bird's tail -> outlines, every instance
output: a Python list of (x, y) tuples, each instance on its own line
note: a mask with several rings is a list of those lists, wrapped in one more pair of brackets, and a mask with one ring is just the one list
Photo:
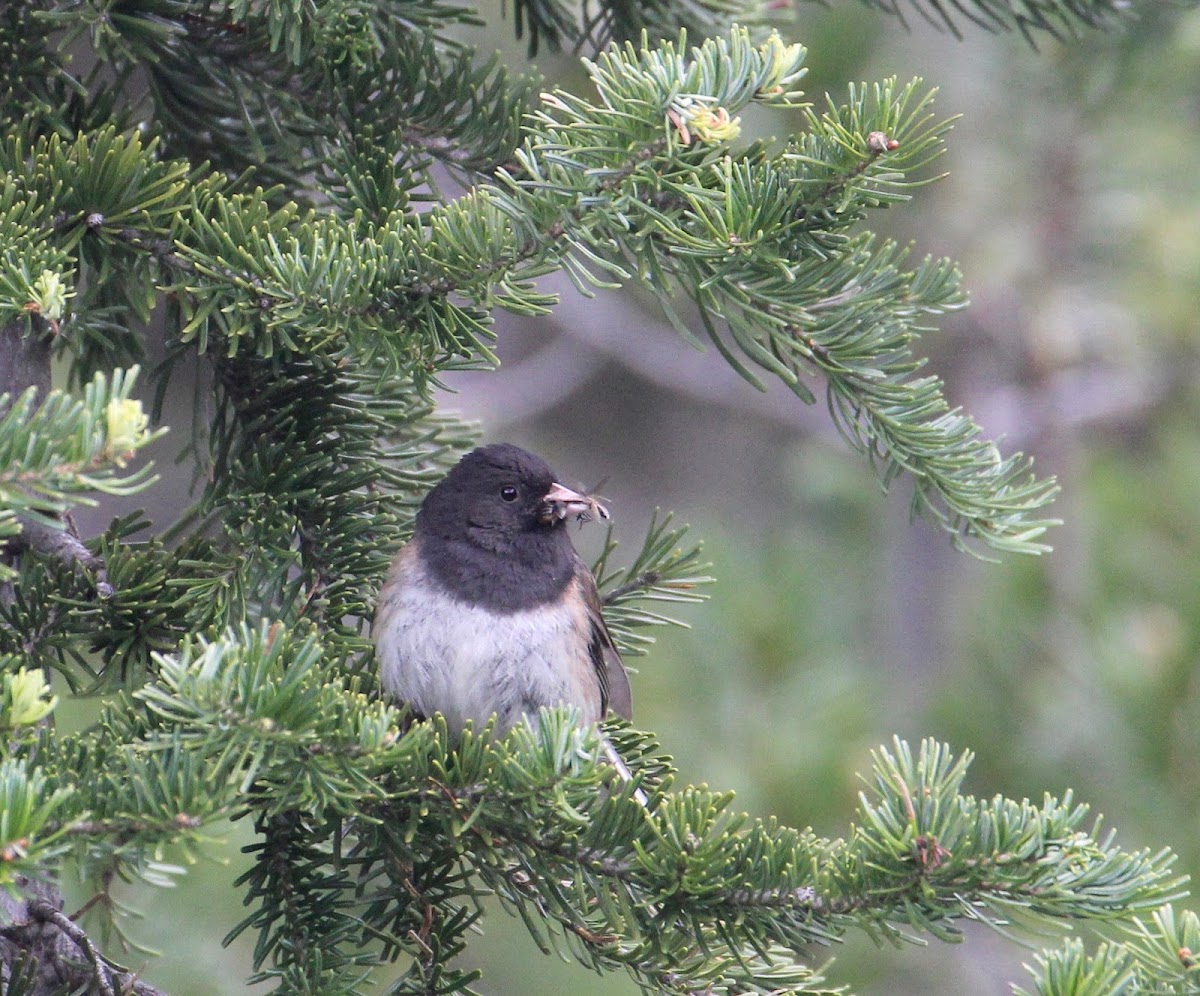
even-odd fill
[[(603, 753), (609, 762), (617, 771), (623, 781), (627, 783), (634, 781), (632, 773), (607, 736), (601, 734), (601, 741)], [(642, 807), (648, 809), (648, 798), (640, 787), (634, 787), (634, 796)]]

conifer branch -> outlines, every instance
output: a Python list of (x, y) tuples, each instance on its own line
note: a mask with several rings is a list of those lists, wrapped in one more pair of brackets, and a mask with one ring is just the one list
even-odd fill
[[(637, 282), (654, 290), (685, 340), (710, 344), (751, 383), (774, 377), (808, 403), (823, 382), (836, 423), (889, 484), (902, 471), (914, 480), (917, 503), (959, 539), (1036, 552), (1054, 487), (1019, 457), (1003, 458), (921, 369), (912, 347), (930, 321), (963, 303), (958, 271), (950, 261), (920, 260), (861, 229), (874, 211), (903, 203), (924, 183), (947, 130), (920, 84), (857, 87), (822, 114), (802, 103), (803, 48), (730, 27), (739, 0), (522, 0), (511, 8), (521, 37), (550, 46), (630, 42), (586, 62), (594, 93), (533, 95), (533, 83), (477, 56), (458, 36), (476, 12), (441, 0), (129, 6), (116, 18), (74, 5), (18, 0), (0, 9), (0, 116), (13, 132), (0, 147), (0, 538), (10, 560), (0, 601), (0, 906), (0, 974), (10, 989), (156, 992), (106, 957), (51, 885), (67, 858), (98, 888), (83, 911), (114, 927), (113, 883), (131, 878), (162, 884), (157, 848), (205, 849), (205, 830), (237, 813), (254, 821), (245, 919), (232, 929), (255, 934), (254, 972), (286, 993), (356, 991), (380, 960), (405, 960), (395, 992), (465, 992), (479, 973), (454, 968), (490, 894), (525, 921), (534, 944), (659, 992), (814, 992), (824, 984), (806, 948), (855, 930), (953, 939), (964, 918), (1022, 931), (1084, 921), (1105, 925), (1110, 948), (1066, 947), (1039, 960), (1038, 985), (1051, 992), (1064, 979), (1186, 984), (1199, 943), (1194, 916), (1161, 905), (1182, 894), (1169, 852), (1122, 851), (1069, 795), (1038, 804), (964, 793), (966, 762), (936, 744), (880, 750), (853, 828), (839, 841), (737, 813), (730, 794), (681, 785), (656, 738), (614, 720), (602, 731), (633, 774), (617, 780), (598, 736), (566, 711), (544, 711), (503, 739), (487, 727), (452, 739), (440, 717), (413, 724), (377, 697), (367, 624), (387, 561), (409, 532), (420, 500), (475, 431), (434, 411), (430, 391), (448, 371), (492, 364), (493, 313), (544, 314), (558, 304), (537, 279), (562, 269), (585, 291)], [(69, 508), (151, 483), (128, 463), (153, 436), (130, 391), (152, 316), (167, 338), (169, 360), (155, 375), (161, 399), (172, 391), (171, 371), (201, 357), (213, 379), (197, 391), (188, 452), (198, 482), (194, 506), (164, 532), (132, 514), (87, 543), (69, 528)], [(617, 569), (611, 533), (594, 568), (614, 637), (628, 654), (647, 642), (642, 628), (672, 623), (661, 603), (697, 602), (706, 566), (667, 517), (655, 516), (632, 562)], [(910, 0), (910, 7), (954, 27), (966, 17), (1033, 35), (1106, 19), (1114, 3)], [(70, 691), (118, 690), (89, 729), (56, 730), (46, 668), (59, 671)], [(799, 132), (779, 143), (742, 142), (740, 116), (751, 105), (799, 110)], [(67, 356), (73, 393), (50, 391), (50, 353)], [(65, 53), (85, 50), (96, 72), (70, 76)], [(447, 171), (469, 192), (452, 201), (437, 186)], [(673, 312), (677, 294), (701, 310), (691, 325)], [(700, 46), (658, 44), (685, 26)], [(108, 573), (104, 600), (88, 571)]]
[(1200, 948), (1200, 918), (1191, 910), (1178, 911), (1169, 904), (1152, 912), (1149, 922), (1141, 917), (1107, 932), (1107, 937), (1090, 952), (1080, 938), (1069, 938), (1058, 949), (1035, 955), (1035, 965), (1025, 966), (1034, 978), (1033, 990), (1014, 986), (1014, 992), (1022, 996), (1106, 996), (1115, 992), (1188, 993), (1196, 991), (1200, 975), (1200, 967), (1195, 954)]
[[(831, 409), (850, 442), (870, 457), (886, 486), (904, 469), (915, 477), (914, 508), (930, 512), (958, 540), (976, 538), (998, 549), (1037, 553), (1046, 548), (1036, 540), (1053, 521), (1040, 516), (1057, 491), (1054, 481), (1034, 478), (1026, 458), (1002, 459), (973, 422), (948, 408), (936, 378), (912, 376), (920, 365), (908, 351), (923, 318), (962, 305), (957, 273), (949, 263), (927, 260), (912, 273), (901, 269), (905, 253), (889, 243), (876, 247), (869, 236), (833, 237), (861, 217), (864, 210), (902, 200), (906, 172), (935, 156), (946, 123), (933, 123), (915, 84), (852, 91), (849, 103), (820, 116), (808, 110), (809, 127), (775, 165), (752, 152), (735, 160), (726, 150), (736, 132), (734, 114), (752, 99), (789, 103), (803, 51), (778, 44), (755, 48), (736, 34), (728, 46), (707, 43), (687, 62), (677, 50), (608, 53), (591, 69), (600, 100), (594, 104), (563, 95), (552, 96), (539, 116), (540, 136), (519, 155), (530, 178), (517, 186), (556, 190), (562, 198), (609, 195), (602, 185), (640, 159), (611, 142), (613, 108), (638, 122), (644, 136), (668, 127), (697, 157), (695, 166), (664, 162), (639, 172), (634, 196), (620, 196), (620, 225), (567, 231), (575, 246), (622, 279), (635, 268), (654, 276), (648, 283), (666, 300), (673, 280), (700, 304), (705, 333), (734, 367), (756, 384), (757, 377), (737, 354), (782, 379), (805, 401), (812, 397), (801, 376), (810, 362), (827, 374)], [(686, 91), (710, 79), (745, 81), (738, 90), (702, 92), (702, 104), (663, 91), (664, 78)], [(708, 138), (692, 142), (691, 126), (714, 129)]]
[(926, 22), (961, 39), (960, 22), (966, 21), (976, 28), (991, 32), (1017, 31), (1032, 45), (1036, 45), (1040, 37), (1047, 35), (1061, 42), (1078, 36), (1082, 29), (1111, 30), (1128, 23), (1134, 15), (1135, 5), (1119, 0), (963, 0), (951, 3), (944, 0), (860, 0), (865, 4), (892, 15), (906, 24), (905, 11), (909, 9)]
[[(79, 402), (56, 390), (40, 396), (37, 385), (30, 387), (10, 405), (10, 395), (0, 393), (0, 548), (11, 558), (30, 550), (93, 576), (97, 593), (104, 599), (113, 594), (102, 559), (85, 546), (67, 512), (71, 504), (95, 504), (94, 494), (131, 494), (154, 483), (150, 463), (129, 474), (123, 471), (135, 453), (166, 431), (150, 432), (138, 401), (128, 398), (137, 376), (137, 370), (114, 372), (111, 382), (98, 373)], [(13, 576), (12, 569), (0, 563), (0, 578)]]
[[(950, 938), (963, 917), (1012, 926), (1127, 917), (1180, 894), (1169, 853), (1125, 852), (1085, 823), (1087, 808), (1048, 797), (1042, 805), (968, 796), (960, 790), (970, 761), (929, 742), (915, 756), (903, 742), (879, 751), (855, 830), (843, 840), (830, 841), (733, 812), (730, 795), (690, 787), (674, 790), (651, 737), (614, 736), (649, 801), (638, 803), (630, 785), (614, 785), (595, 732), (578, 728), (570, 712), (546, 712), (502, 741), (481, 730), (453, 743), (437, 718), (398, 736), (396, 712), (328, 679), (332, 666), (317, 636), (277, 626), (187, 645), (180, 658), (160, 660), (160, 679), (136, 695), (147, 711), (138, 719), (111, 708), (95, 732), (64, 743), (63, 769), (88, 775), (87, 789), (56, 799), (53, 821), (23, 828), (28, 860), (39, 860), (57, 825), (88, 841), (89, 861), (106, 870), (131, 859), (149, 839), (187, 840), (216, 815), (250, 804), (268, 820), (252, 879), (254, 908), (241, 926), (260, 932), (256, 961), (266, 978), (317, 970), (304, 937), (321, 936), (325, 971), (360, 972), (363, 954), (352, 941), (363, 925), (418, 961), (422, 978), (437, 974), (471, 916), (466, 881), (473, 876), (521, 914), (542, 943), (558, 947), (569, 935), (584, 946), (565, 948), (597, 968), (629, 967), (646, 986), (690, 992), (719, 977), (745, 986), (775, 970), (780, 991), (802, 992), (814, 977), (799, 954), (807, 944), (840, 936), (854, 924), (890, 937), (904, 930)], [(326, 842), (339, 822), (353, 813), (345, 858), (336, 863)], [(282, 837), (267, 828), (277, 816), (292, 821)], [(126, 770), (94, 772), (96, 763), (109, 770), (120, 755)], [(563, 933), (545, 934), (546, 917)]]
[(640, 551), (630, 565), (623, 569), (610, 569), (609, 562), (618, 545), (610, 524), (602, 550), (592, 567), (605, 609), (606, 619), (614, 638), (622, 652), (635, 655), (643, 653), (654, 638), (634, 631), (642, 628), (665, 625), (687, 626), (678, 619), (646, 609), (643, 604), (650, 602), (683, 604), (702, 602), (706, 596), (699, 589), (713, 582), (714, 578), (702, 573), (708, 565), (700, 561), (701, 547), (697, 545), (685, 550), (681, 545), (687, 527), (671, 529), (672, 514), (660, 515), (656, 509)]

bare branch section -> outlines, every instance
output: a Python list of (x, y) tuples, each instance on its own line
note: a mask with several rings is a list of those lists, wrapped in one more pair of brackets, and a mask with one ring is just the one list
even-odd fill
[(51, 337), (38, 333), (37, 325), (41, 323), (34, 317), (34, 331), (27, 333), (28, 326), (25, 319), (17, 319), (0, 328), (0, 395), (8, 394), (8, 400), (0, 409), (0, 415), (27, 387), (36, 386), (41, 397), (49, 393), (51, 385)]
[(163, 991), (137, 978), (136, 974), (113, 964), (103, 957), (84, 930), (63, 912), (61, 894), (55, 885), (28, 879), (20, 879), (22, 896), (16, 897), (0, 889), (0, 961), (5, 967), (5, 981), (10, 981), (14, 965), (23, 964), (27, 973), (23, 980), (30, 996), (46, 996), (63, 992), (85, 992), (111, 996), (167, 996)]

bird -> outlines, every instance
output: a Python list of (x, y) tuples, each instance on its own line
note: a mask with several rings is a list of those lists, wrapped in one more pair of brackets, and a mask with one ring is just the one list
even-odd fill
[[(426, 495), (417, 514), (412, 538), (397, 554), (380, 592), (372, 629), (384, 692), (408, 705), (418, 720), (440, 712), (452, 734), (458, 737), (469, 722), (477, 729), (494, 715), (498, 735), (545, 707), (574, 706), (581, 723), (594, 724), (610, 714), (632, 719), (630, 680), (603, 617), (595, 578), (575, 550), (567, 526), (570, 519), (608, 518), (608, 511), (595, 498), (562, 485), (543, 459), (510, 443), (494, 443), (469, 451)], [(604, 751), (627, 779), (628, 771), (605, 739)]]

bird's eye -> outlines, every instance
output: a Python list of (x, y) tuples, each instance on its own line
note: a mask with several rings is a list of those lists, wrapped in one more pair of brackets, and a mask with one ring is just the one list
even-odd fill
[(517, 500), (518, 494), (518, 488), (512, 485), (506, 485), (501, 488), (499, 493), (501, 498), (506, 502), (513, 502)]

